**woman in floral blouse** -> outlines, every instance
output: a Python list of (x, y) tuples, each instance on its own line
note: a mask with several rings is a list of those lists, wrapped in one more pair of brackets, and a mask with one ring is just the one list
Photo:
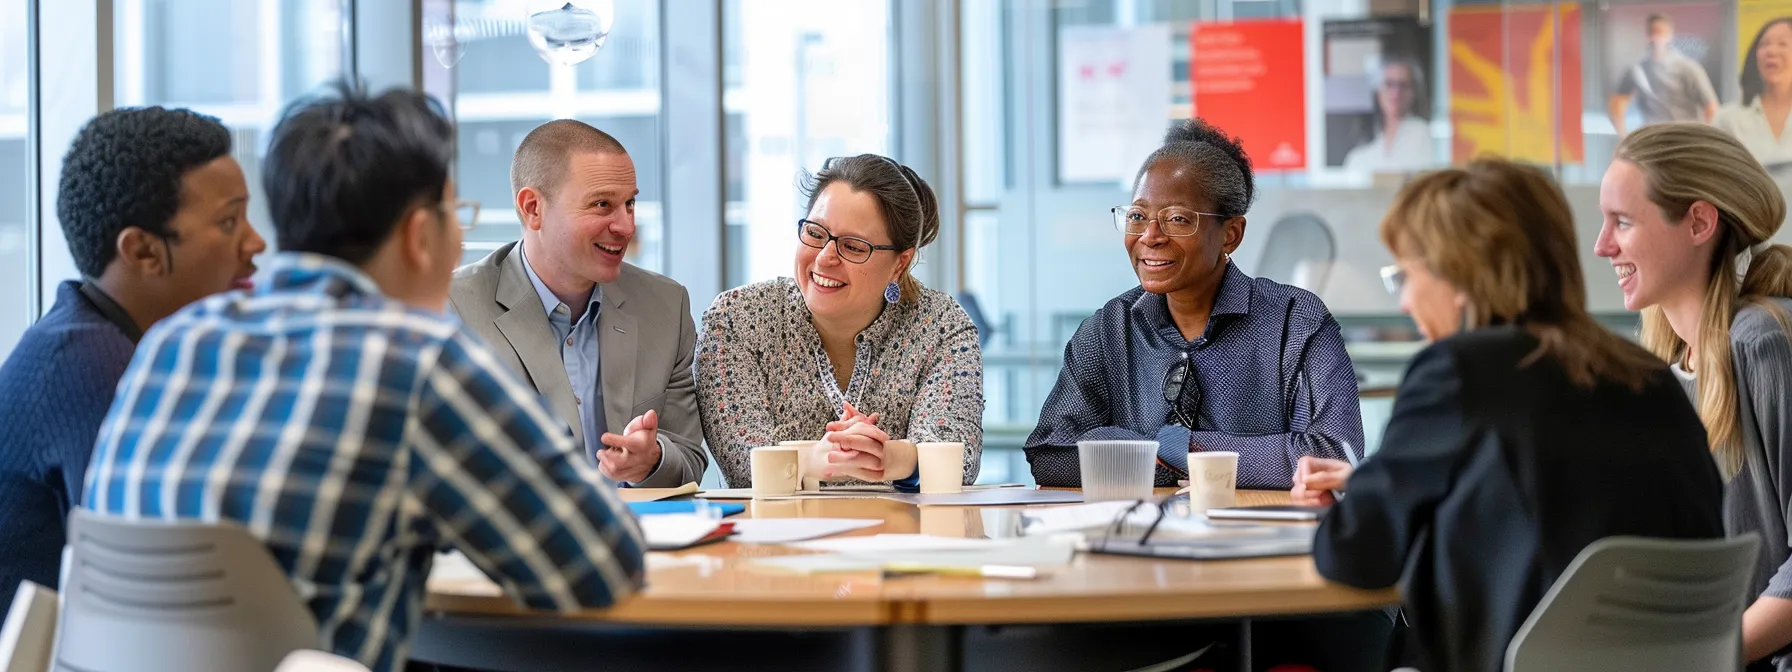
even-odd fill
[(914, 446), (896, 439), (965, 443), (964, 483), (972, 483), (978, 474), (982, 435), (981, 355), (974, 323), (951, 296), (922, 287), (909, 272), (917, 250), (933, 241), (939, 230), (938, 202), (931, 188), (909, 168), (886, 157), (868, 154), (829, 160), (807, 183), (808, 214), (797, 223), (793, 276), (757, 283), (722, 293), (705, 313), (695, 369), (705, 437), (730, 487), (751, 486), (750, 450), (784, 441), (819, 440), (803, 475), (828, 481), (888, 482), (912, 488), (917, 475)]

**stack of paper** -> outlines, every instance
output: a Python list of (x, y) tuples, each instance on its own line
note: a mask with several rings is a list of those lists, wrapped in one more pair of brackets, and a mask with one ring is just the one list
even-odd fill
[(735, 521), (735, 536), (730, 540), (743, 543), (769, 544), (795, 542), (822, 538), (883, 524), (882, 519), (783, 518), (768, 518), (764, 519), (744, 519)]
[(793, 547), (826, 552), (822, 554), (755, 558), (752, 564), (781, 571), (809, 573), (872, 571), (933, 571), (952, 574), (954, 570), (977, 570), (993, 567), (1014, 568), (1019, 567), (1046, 568), (1067, 565), (1074, 556), (1075, 546), (1064, 539), (969, 539), (928, 535), (884, 534), (871, 536), (852, 537), (797, 543)]
[(650, 550), (676, 550), (692, 546), (702, 542), (717, 540), (732, 532), (734, 523), (727, 523), (712, 517), (694, 514), (660, 514), (642, 516), (638, 519)]

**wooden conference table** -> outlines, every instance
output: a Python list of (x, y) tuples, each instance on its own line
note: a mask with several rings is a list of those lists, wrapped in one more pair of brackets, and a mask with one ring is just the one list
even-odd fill
[[(1022, 581), (929, 575), (887, 578), (875, 572), (811, 575), (781, 574), (748, 565), (751, 558), (805, 552), (780, 546), (725, 542), (648, 556), (648, 589), (614, 608), (565, 615), (535, 612), (519, 607), (484, 577), (435, 575), (429, 580), (424, 623), (414, 658), (445, 664), (488, 664), (494, 659), (470, 650), (482, 628), (565, 627), (604, 624), (659, 628), (759, 629), (868, 628), (879, 634), (874, 670), (957, 669), (962, 653), (961, 627), (971, 625), (1120, 623), (1175, 620), (1214, 620), (1244, 623), (1243, 637), (1248, 638), (1250, 618), (1364, 611), (1398, 604), (1395, 590), (1366, 591), (1332, 583), (1319, 576), (1309, 556), (1223, 561), (1187, 561), (1086, 554), (1038, 579)], [(1018, 523), (1013, 507), (988, 516), (989, 507), (920, 507), (890, 500), (829, 498), (746, 502), (745, 516), (881, 519), (884, 524), (848, 534), (922, 533), (958, 537), (1011, 536), (1011, 531), (987, 529)], [(1288, 503), (1286, 491), (1240, 491), (1239, 505)], [(652, 498), (652, 490), (624, 490), (627, 499)], [(507, 655), (523, 654), (514, 642), (505, 646)]]

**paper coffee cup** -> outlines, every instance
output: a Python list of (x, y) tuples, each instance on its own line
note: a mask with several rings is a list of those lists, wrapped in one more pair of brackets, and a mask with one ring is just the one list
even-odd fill
[(789, 496), (795, 493), (800, 482), (800, 459), (801, 449), (789, 446), (768, 446), (754, 448), (750, 454), (753, 492), (755, 497)]

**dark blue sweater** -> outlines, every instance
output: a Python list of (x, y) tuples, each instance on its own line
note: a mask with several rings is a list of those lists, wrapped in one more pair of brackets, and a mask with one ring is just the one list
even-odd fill
[(102, 307), (75, 280), (61, 284), (51, 312), (27, 330), (0, 370), (0, 615), (5, 614), (22, 579), (53, 587), (58, 585), (60, 554), (65, 542), (65, 519), (71, 507), (79, 502), (86, 469), (98, 431), (113, 399), (115, 388), (133, 355), (135, 334), (116, 320), (123, 319), (115, 304)]

